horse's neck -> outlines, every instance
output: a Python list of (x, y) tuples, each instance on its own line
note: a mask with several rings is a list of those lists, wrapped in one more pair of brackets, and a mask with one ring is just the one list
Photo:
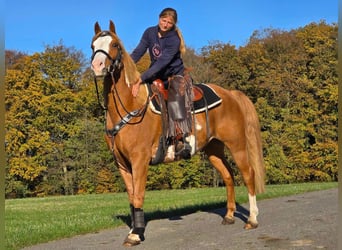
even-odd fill
[(119, 116), (121, 117), (127, 114), (127, 112), (131, 112), (135, 110), (140, 109), (146, 103), (147, 97), (147, 93), (146, 88), (143, 84), (140, 87), (139, 93), (137, 97), (133, 97), (132, 92), (132, 88), (127, 85), (124, 77), (120, 77), (116, 83), (111, 84), (110, 91), (106, 94), (108, 106), (108, 110), (111, 116)]

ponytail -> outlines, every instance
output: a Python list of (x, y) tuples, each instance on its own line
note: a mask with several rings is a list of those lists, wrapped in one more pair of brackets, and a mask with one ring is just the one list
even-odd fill
[(186, 49), (184, 39), (182, 33), (178, 27), (176, 26), (175, 25), (175, 30), (177, 33), (179, 37), (180, 41), (180, 45), (179, 49), (181, 53), (181, 54), (183, 57), (186, 51)]

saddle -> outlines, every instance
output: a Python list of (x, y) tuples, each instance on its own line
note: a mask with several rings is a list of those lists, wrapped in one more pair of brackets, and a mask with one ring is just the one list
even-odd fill
[[(153, 85), (151, 86), (152, 90), (154, 93), (158, 92), (162, 94), (162, 96), (166, 102), (168, 99), (168, 89), (166, 89), (163, 81), (159, 79), (157, 79), (153, 81)], [(204, 94), (201, 88), (195, 85), (193, 85), (192, 88), (193, 94), (192, 92), (193, 100), (194, 102), (198, 101), (202, 99)]]
[[(192, 113), (198, 113), (205, 112), (210, 109), (215, 107), (221, 103), (221, 99), (211, 87), (206, 84), (200, 83), (191, 83), (191, 96), (193, 104), (193, 108)], [(151, 97), (150, 107), (154, 113), (161, 114), (163, 113), (163, 106), (165, 107), (167, 102), (169, 98), (169, 89), (165, 89), (165, 83), (161, 80), (158, 79), (147, 85), (149, 93)]]

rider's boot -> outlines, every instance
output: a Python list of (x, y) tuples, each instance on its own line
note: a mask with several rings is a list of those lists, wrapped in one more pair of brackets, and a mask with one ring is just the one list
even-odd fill
[(182, 135), (180, 140), (176, 140), (175, 154), (176, 156), (180, 156), (183, 159), (190, 159), (191, 157), (191, 149), (192, 149), (189, 143), (186, 139), (187, 136), (186, 135)]

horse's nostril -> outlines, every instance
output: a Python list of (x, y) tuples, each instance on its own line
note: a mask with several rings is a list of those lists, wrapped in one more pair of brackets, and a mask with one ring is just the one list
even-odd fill
[(92, 69), (97, 70), (99, 71), (103, 69), (105, 64), (104, 63), (103, 61), (99, 60), (94, 60), (93, 62), (92, 60), (91, 67)]

